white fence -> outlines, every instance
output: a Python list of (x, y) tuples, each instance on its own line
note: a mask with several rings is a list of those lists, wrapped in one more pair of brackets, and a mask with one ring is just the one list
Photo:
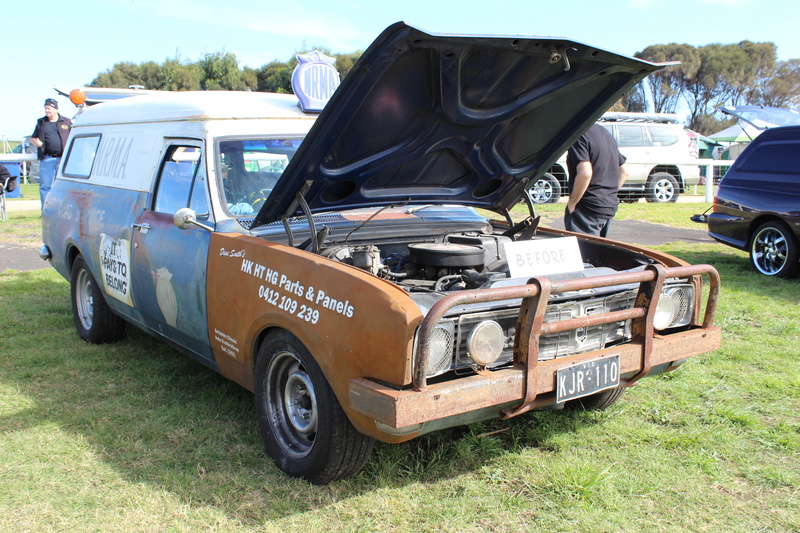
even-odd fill
[(704, 174), (706, 179), (705, 200), (708, 203), (712, 203), (716, 190), (716, 185), (714, 177), (718, 175), (721, 177), (734, 162), (733, 160), (696, 159), (696, 161), (701, 169), (705, 169)]

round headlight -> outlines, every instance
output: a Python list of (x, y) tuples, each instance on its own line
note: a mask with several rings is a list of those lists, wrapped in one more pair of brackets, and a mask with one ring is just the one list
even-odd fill
[(661, 294), (653, 318), (653, 326), (655, 330), (663, 330), (671, 325), (675, 311), (675, 301), (667, 294)]
[(501, 326), (495, 321), (483, 321), (476, 325), (468, 337), (467, 345), (470, 356), (478, 365), (485, 366), (495, 362), (501, 354), (505, 344), (505, 333)]

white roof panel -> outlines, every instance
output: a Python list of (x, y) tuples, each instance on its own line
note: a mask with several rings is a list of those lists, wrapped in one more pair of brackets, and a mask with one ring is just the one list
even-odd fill
[(75, 126), (99, 125), (154, 122), (245, 119), (302, 119), (315, 120), (317, 115), (304, 113), (300, 110), (296, 96), (270, 93), (223, 91), (187, 91), (185, 92), (156, 92), (107, 102), (89, 107), (75, 118)]

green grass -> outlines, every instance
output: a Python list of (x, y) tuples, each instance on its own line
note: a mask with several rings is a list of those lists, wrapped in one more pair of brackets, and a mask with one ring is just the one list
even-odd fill
[[(724, 328), (722, 349), (693, 359), (672, 373), (644, 380), (607, 412), (542, 412), (438, 432), (401, 445), (377, 445), (370, 464), (356, 477), (321, 488), (285, 476), (269, 461), (258, 433), (251, 394), (144, 334), (131, 329), (122, 343), (103, 346), (86, 345), (75, 335), (69, 301), (69, 285), (52, 270), (0, 273), (0, 433), (0, 531), (135, 532), (445, 531), (698, 532), (800, 531), (800, 367), (797, 356), (800, 342), (800, 282), (765, 278), (750, 270), (746, 255), (721, 245), (672, 245), (657, 247), (693, 262), (715, 264), (724, 283), (716, 322)], [(683, 220), (683, 204), (663, 207), (663, 218)]]
[(41, 234), (41, 213), (37, 210), (35, 211), (8, 211), (8, 221), (0, 221), (0, 242), (9, 244), (13, 244), (22, 246), (35, 247), (41, 246), (42, 237)]
[[(642, 201), (631, 204), (620, 204), (614, 220), (638, 220), (669, 225), (674, 227), (700, 229), (704, 229), (704, 226), (691, 221), (690, 217), (695, 214), (703, 213), (712, 204), (698, 203), (655, 204)], [(561, 203), (557, 204), (536, 205), (536, 214), (542, 216), (543, 223), (547, 225), (548, 221), (563, 217), (566, 204)], [(523, 204), (519, 204), (511, 211), (515, 217), (523, 217), (528, 214), (527, 209)]]

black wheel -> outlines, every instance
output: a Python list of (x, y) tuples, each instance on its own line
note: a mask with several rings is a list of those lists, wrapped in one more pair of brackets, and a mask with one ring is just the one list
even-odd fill
[(551, 174), (545, 173), (537, 180), (531, 188), (531, 196), (533, 203), (538, 204), (557, 203), (561, 195), (561, 186), (557, 178), (556, 178)]
[(800, 264), (798, 260), (798, 245), (790, 229), (783, 223), (779, 221), (769, 221), (758, 227), (751, 240), (749, 250), (750, 260), (755, 269), (765, 275), (786, 278), (796, 277)]
[(255, 370), (255, 399), (260, 429), (268, 452), (279, 468), (291, 476), (300, 477), (317, 484), (324, 484), (353, 475), (361, 469), (370, 457), (374, 440), (358, 432), (349, 421), (318, 365), (302, 343), (287, 331), (279, 331), (269, 335), (259, 349)]
[(83, 258), (78, 256), (72, 266), (71, 273), (71, 299), (75, 326), (79, 336), (86, 341), (94, 344), (98, 344), (115, 342), (121, 339), (124, 333), (125, 322), (112, 311), (106, 303), (102, 292), (95, 280)]
[(606, 409), (618, 401), (623, 395), (625, 391), (625, 387), (618, 387), (587, 396), (569, 401), (565, 405), (566, 408), (576, 410), (602, 410)]
[(646, 201), (653, 203), (672, 203), (676, 202), (679, 195), (679, 190), (678, 183), (675, 177), (668, 173), (660, 172), (649, 177), (646, 187)]

